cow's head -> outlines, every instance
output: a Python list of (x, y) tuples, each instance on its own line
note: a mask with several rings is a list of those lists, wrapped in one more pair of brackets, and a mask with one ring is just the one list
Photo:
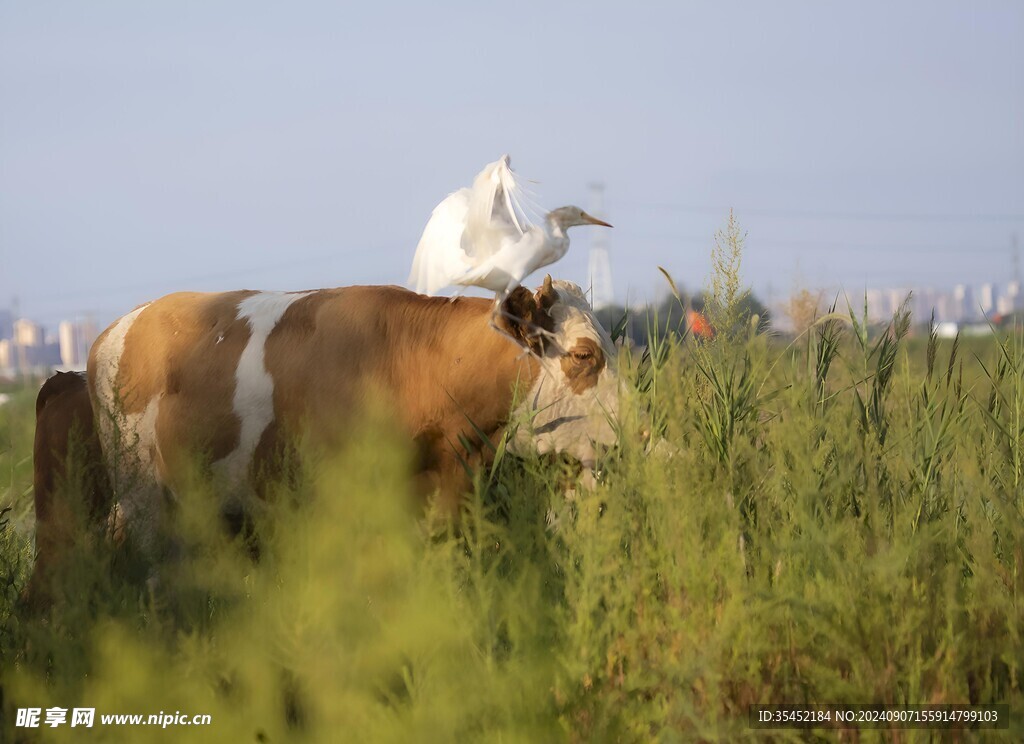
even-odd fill
[(541, 370), (517, 411), (523, 420), (511, 445), (512, 451), (564, 452), (591, 468), (595, 462), (597, 445), (609, 446), (615, 443), (615, 422), (618, 416), (619, 394), (616, 353), (609, 335), (597, 320), (581, 289), (569, 281), (552, 281), (549, 275), (535, 294), (521, 287), (510, 294), (503, 307), (502, 327), (537, 357)]

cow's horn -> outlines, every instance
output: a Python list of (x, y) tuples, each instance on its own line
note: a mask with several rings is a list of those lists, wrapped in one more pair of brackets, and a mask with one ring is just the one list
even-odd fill
[(557, 302), (558, 296), (553, 287), (551, 275), (547, 274), (537, 297), (538, 303), (543, 310), (547, 310)]

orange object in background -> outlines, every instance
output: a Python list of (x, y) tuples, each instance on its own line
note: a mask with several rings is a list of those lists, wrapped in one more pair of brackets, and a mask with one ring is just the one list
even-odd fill
[(715, 333), (714, 329), (710, 323), (702, 313), (692, 310), (687, 311), (687, 324), (692, 333), (695, 337), (709, 339), (714, 337)]

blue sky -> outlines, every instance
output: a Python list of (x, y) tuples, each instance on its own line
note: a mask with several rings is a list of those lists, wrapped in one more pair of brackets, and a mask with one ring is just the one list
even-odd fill
[[(799, 284), (860, 290), (867, 286), (936, 286), (1009, 279), (1011, 235), (1024, 236), (1024, 2), (960, 2), (466, 3), (0, 2), (0, 306), (18, 296), (23, 313), (48, 322), (90, 311), (106, 322), (140, 302), (177, 289), (298, 288), (404, 282), (420, 231), (436, 203), (505, 151), (549, 209), (569, 202), (589, 206), (588, 182), (604, 181), (616, 293), (619, 299), (653, 297), (663, 289), (656, 265), (665, 265), (685, 287), (699, 288), (708, 272), (711, 241), (732, 206), (748, 235), (744, 274), (759, 294), (779, 299)], [(576, 228), (570, 253), (552, 273), (586, 284), (588, 229)]]

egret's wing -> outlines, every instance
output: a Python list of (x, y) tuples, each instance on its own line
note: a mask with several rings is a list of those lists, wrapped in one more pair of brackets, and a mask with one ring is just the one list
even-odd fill
[(482, 261), (498, 252), (508, 240), (520, 238), (531, 226), (521, 205), (523, 193), (509, 164), (509, 157), (505, 155), (497, 161), (488, 165), (478, 174), (470, 191), (470, 202), (465, 231), (463, 235), (463, 248), (474, 263)]
[(522, 283), (523, 279), (536, 268), (533, 265), (538, 248), (538, 244), (543, 238), (543, 232), (534, 227), (518, 239), (510, 238), (505, 240), (500, 250), (478, 262), (454, 279), (454, 283), (465, 286), (477, 286), (497, 292), (508, 291)]
[(503, 192), (506, 198), (507, 210), (517, 216), (518, 235), (521, 236), (529, 231), (531, 227), (540, 223), (547, 211), (539, 205), (532, 191), (526, 184), (531, 182), (525, 182), (521, 179), (517, 178), (511, 168), (507, 167), (500, 174), (503, 181)]
[(418, 291), (431, 294), (448, 285), (478, 286), (499, 291), (519, 281), (531, 257), (516, 255), (514, 248), (536, 230), (529, 219), (526, 207), (532, 201), (511, 171), (509, 156), (505, 156), (486, 166), (475, 178), (472, 186), (452, 194), (435, 209), (423, 233), (415, 255), (409, 281)]
[(502, 159), (496, 173), (499, 184), (492, 213), (492, 218), (510, 221), (520, 236), (529, 225), (524, 216), (521, 220), (522, 209), (519, 203), (520, 188), (513, 172), (510, 167), (509, 155), (505, 155)]
[(472, 266), (463, 248), (463, 236), (470, 206), (470, 189), (465, 188), (451, 194), (435, 208), (421, 236), (413, 261), (408, 283), (418, 292), (432, 294), (453, 283), (453, 279), (466, 273)]

